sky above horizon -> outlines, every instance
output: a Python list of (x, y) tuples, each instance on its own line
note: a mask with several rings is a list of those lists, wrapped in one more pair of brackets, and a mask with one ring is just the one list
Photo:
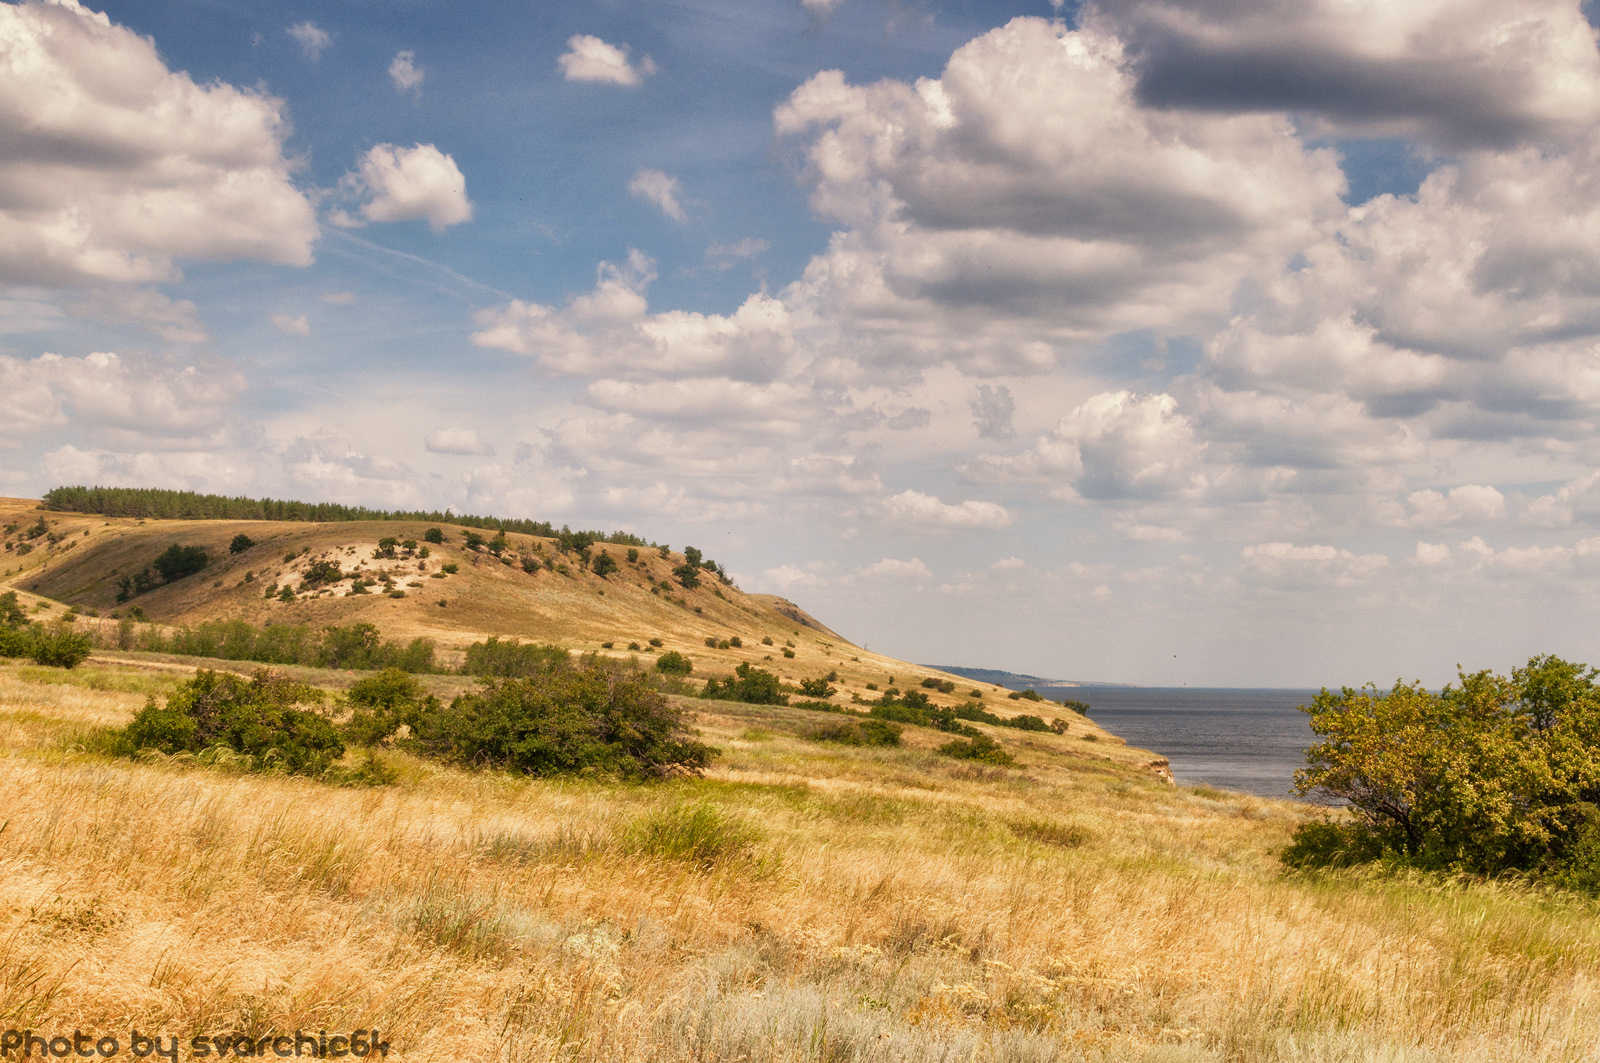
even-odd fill
[(1147, 685), (1310, 686), (1450, 679), (1457, 666), (1506, 670), (1543, 651), (1600, 664), (1600, 86), (1594, 7), (1571, 0), (1110, 0), (1079, 4), (917, 0), (582, 0), (562, 3), (0, 2), (0, 493), (29, 497), (67, 483), (143, 486), (541, 519), (698, 546), (749, 591), (783, 593), (856, 642), (910, 660)]

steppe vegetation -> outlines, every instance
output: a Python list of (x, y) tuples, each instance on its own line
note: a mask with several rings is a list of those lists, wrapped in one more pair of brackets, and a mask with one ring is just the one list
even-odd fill
[(1002, 741), (1018, 762), (1010, 769), (937, 757), (938, 732), (906, 726), (901, 746), (818, 743), (807, 736), (821, 717), (804, 709), (684, 699), (703, 740), (724, 753), (702, 776), (639, 785), (601, 777), (541, 779), (453, 766), (393, 748), (376, 753), (392, 782), (359, 787), (181, 757), (115, 758), (92, 752), (96, 739), (192, 679), (93, 662), (70, 672), (18, 663), (0, 666), (0, 775), (13, 800), (4, 819), (1, 1020), (11, 1028), (243, 1035), (378, 1027), (400, 1059), (744, 1060), (1580, 1060), (1600, 1036), (1600, 939), (1592, 900), (1556, 890), (1414, 873), (1283, 872), (1276, 855), (1309, 810), (1296, 804), (1168, 785), (1130, 769), (1077, 756), (1068, 736), (1017, 732)]
[[(1281, 861), (1296, 836), (1353, 838), (1362, 821), (1301, 804), (1169, 784), (1149, 754), (1124, 746), (1080, 710), (868, 653), (780, 600), (746, 596), (700, 556), (641, 541), (609, 551), (562, 528), (552, 536), (356, 512), (324, 525), (29, 514), (16, 502), (3, 540), (16, 599), (3, 618), (9, 630), (99, 639), (103, 648), (73, 670), (0, 657), (0, 855), (0, 1030), (222, 1038), (237, 1053), (273, 1054), (273, 1035), (377, 1029), (394, 1059), (617, 1061), (1385, 1061), (1589, 1060), (1600, 1043), (1600, 925), (1595, 897), (1548, 880), (1472, 875), (1424, 861)], [(173, 545), (204, 547), (209, 564), (117, 606), (117, 574), (142, 571)], [(352, 565), (430, 566), (394, 586), (440, 577), (447, 599), (353, 592)], [(279, 646), (292, 630), (318, 653), (252, 678), (258, 663), (193, 656), (198, 648)], [(381, 658), (419, 641), (434, 654), (410, 675)], [(374, 651), (324, 657), (329, 640)], [(1419, 731), (1440, 717), (1412, 697)], [(292, 576), (291, 603), (264, 592)], [(302, 589), (318, 560), (334, 572)]]

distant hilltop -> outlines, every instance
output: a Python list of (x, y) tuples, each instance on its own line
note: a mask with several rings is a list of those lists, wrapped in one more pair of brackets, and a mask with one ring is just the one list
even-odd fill
[(1088, 687), (1121, 686), (1117, 684), (1048, 678), (993, 669), (963, 667), (947, 665), (923, 665), (932, 668), (979, 682), (1002, 687), (1012, 690)]

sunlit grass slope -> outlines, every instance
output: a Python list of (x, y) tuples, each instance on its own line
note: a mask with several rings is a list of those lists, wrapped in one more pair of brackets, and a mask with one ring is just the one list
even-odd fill
[(689, 701), (704, 738), (726, 751), (707, 778), (637, 788), (594, 781), (541, 782), (452, 770), (388, 753), (400, 781), (377, 789), (338, 789), (306, 779), (233, 774), (181, 761), (110, 762), (80, 751), (90, 730), (129, 719), (146, 698), (182, 678), (91, 664), (71, 673), (9, 665), (0, 674), (0, 1028), (249, 1035), (378, 1027), (401, 1060), (858, 1060), (1587, 1060), (1600, 1038), (1600, 931), (1590, 902), (1523, 889), (1419, 880), (1285, 877), (1272, 856), (1307, 809), (1290, 803), (1166, 786), (1137, 769), (1077, 755), (1081, 739), (996, 730), (1018, 767), (980, 767), (937, 756), (934, 733), (907, 727), (904, 748), (841, 748), (803, 737), (823, 717), (799, 710)]
[[(990, 711), (1007, 716), (1023, 712), (1066, 721), (1083, 755), (1165, 771), (1164, 759), (1134, 748), (1059, 705), (1010, 701), (1008, 691), (869, 651), (852, 643), (786, 598), (745, 592), (705, 571), (699, 588), (684, 587), (672, 571), (684, 563), (684, 554), (640, 546), (631, 562), (627, 545), (597, 544), (618, 562), (618, 570), (602, 578), (559, 551), (553, 539), (512, 533), (501, 556), (466, 548), (468, 528), (442, 524), (446, 543), (430, 545), (428, 557), (374, 558), (380, 539), (423, 540), (430, 523), (399, 521), (312, 523), (249, 521), (142, 520), (39, 511), (36, 500), (0, 499), (0, 553), (0, 590), (15, 589), (37, 618), (50, 619), (78, 609), (80, 629), (98, 631), (105, 645), (116, 645), (113, 613), (134, 608), (163, 627), (222, 619), (318, 626), (372, 623), (387, 640), (434, 639), (447, 666), (459, 662), (463, 647), (490, 636), (556, 643), (574, 651), (638, 657), (647, 667), (661, 652), (678, 651), (693, 659), (695, 680), (728, 675), (744, 662), (772, 671), (789, 684), (834, 674), (834, 703), (851, 704), (852, 695), (872, 701), (887, 687), (917, 688), (937, 706), (961, 705), (976, 693)], [(203, 547), (212, 561), (204, 571), (118, 603), (119, 581), (143, 570), (171, 545)], [(268, 590), (302, 583), (309, 565), (328, 560), (345, 573), (363, 572), (373, 582), (386, 575), (398, 593), (351, 594), (349, 580), (279, 601)], [(42, 515), (51, 535), (23, 539)], [(229, 543), (242, 533), (255, 544), (235, 555)], [(919, 685), (928, 678), (951, 684), (949, 691)], [(526, 572), (522, 560), (539, 562)]]

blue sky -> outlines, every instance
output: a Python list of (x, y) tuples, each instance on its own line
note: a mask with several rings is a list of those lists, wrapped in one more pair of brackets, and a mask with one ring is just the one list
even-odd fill
[(1165, 684), (1288, 685), (1447, 678), (1456, 664), (1506, 668), (1537, 651), (1593, 660), (1600, 549), (1600, 57), (1591, 20), (1576, 1), (1110, 0), (1084, 5), (774, 0), (770, 2), (503, 4), (0, 3), (0, 492), (29, 497), (60, 483), (133, 484), (534, 517), (698, 545), (751, 589), (784, 592), (854, 639), (904, 657), (1075, 678)]

